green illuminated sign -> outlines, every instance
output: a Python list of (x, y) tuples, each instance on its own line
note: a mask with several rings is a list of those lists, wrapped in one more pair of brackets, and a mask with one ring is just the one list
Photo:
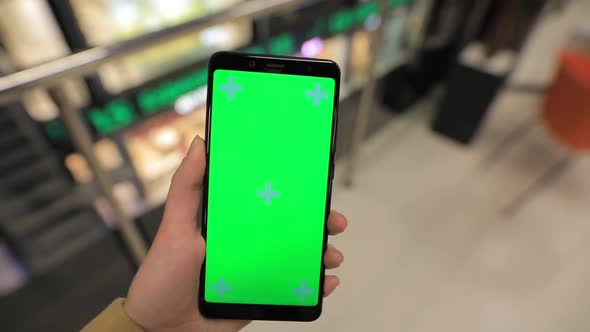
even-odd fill
[(263, 46), (259, 45), (253, 45), (243, 50), (243, 52), (253, 54), (265, 54), (266, 52)]
[[(336, 34), (345, 32), (359, 25), (362, 25), (371, 15), (378, 15), (379, 11), (379, 1), (374, 0), (359, 5), (355, 7), (341, 9), (333, 13), (328, 19), (328, 24), (331, 34)], [(413, 0), (390, 0), (390, 6), (394, 8), (411, 3)]]
[(322, 36), (327, 29), (327, 21), (322, 19), (319, 19), (315, 21), (315, 22), (309, 30), (306, 35), (308, 40), (315, 37)]
[(107, 134), (119, 129), (126, 127), (132, 124), (136, 118), (134, 110), (132, 106), (128, 101), (122, 100), (117, 100), (108, 104), (103, 108), (93, 108), (88, 111), (87, 115), (88, 119), (99, 134)]
[(173, 105), (177, 98), (202, 86), (207, 84), (208, 73), (207, 68), (202, 68), (186, 76), (184, 76), (175, 80), (165, 82), (153, 88), (141, 92), (137, 97), (141, 112), (145, 114), (151, 114), (162, 109)]
[(378, 14), (379, 8), (378, 3), (375, 1), (371, 2), (369, 2), (361, 5), (356, 8), (355, 13), (355, 23), (357, 23), (361, 24), (367, 20), (370, 16)]
[(64, 141), (67, 137), (67, 133), (65, 128), (62, 122), (55, 120), (56, 121), (49, 122), (44, 124), (44, 130), (49, 139), (53, 141), (58, 142)]
[(293, 35), (289, 33), (285, 33), (270, 40), (269, 45), (269, 50), (271, 54), (282, 55), (289, 55), (294, 52), (296, 48), (295, 43), (295, 39)]
[(356, 19), (354, 10), (349, 9), (345, 9), (337, 11), (330, 16), (329, 21), (330, 32), (334, 34), (342, 33), (352, 28), (356, 23)]
[(390, 5), (394, 7), (400, 6), (412, 3), (414, 1), (412, 0), (390, 0)]

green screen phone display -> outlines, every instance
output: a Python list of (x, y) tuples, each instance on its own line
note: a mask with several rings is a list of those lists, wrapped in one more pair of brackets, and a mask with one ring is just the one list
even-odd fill
[(318, 304), (331, 149), (334, 101), (336, 85), (333, 78), (228, 70), (215, 70), (213, 75), (211, 116), (209, 137), (210, 143), (207, 218), (207, 246), (205, 276), (205, 301), (215, 303), (314, 306)]

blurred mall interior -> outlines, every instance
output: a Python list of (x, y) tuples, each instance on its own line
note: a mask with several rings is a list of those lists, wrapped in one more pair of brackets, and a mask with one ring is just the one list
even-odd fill
[(349, 216), (350, 230), (334, 242), (347, 256), (339, 274), (343, 284), (326, 302), (321, 320), (307, 324), (259, 322), (249, 326), (246, 331), (350, 331), (457, 332), (490, 331), (541, 332), (590, 331), (590, 264), (585, 256), (590, 232), (590, 142), (590, 2), (585, 0), (20, 0), (0, 0), (0, 331), (77, 331), (115, 298), (124, 296), (138, 264), (138, 252), (149, 245), (159, 225), (170, 180), (194, 136), (204, 134), (208, 56), (219, 50), (326, 58), (336, 61), (342, 70), (338, 131), (338, 150), (332, 206)]

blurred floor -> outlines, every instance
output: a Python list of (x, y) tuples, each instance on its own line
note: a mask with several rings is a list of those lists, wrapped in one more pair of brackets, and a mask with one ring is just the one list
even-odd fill
[[(549, 181), (529, 195), (522, 195), (567, 154), (549, 138), (537, 120), (539, 101), (538, 95), (504, 92), (496, 102), (488, 123), (474, 146), (464, 147), (436, 136), (426, 126), (432, 105), (423, 104), (414, 112), (390, 123), (363, 147), (362, 164), (354, 188), (343, 187), (337, 178), (333, 198), (333, 206), (347, 214), (351, 223), (348, 233), (334, 241), (347, 255), (341, 272), (342, 287), (326, 301), (323, 318), (310, 325), (258, 322), (251, 325), (246, 331), (399, 331), (410, 332), (443, 331), (456, 332), (511, 331), (520, 332), (589, 331), (590, 322), (590, 263), (586, 258), (590, 228), (590, 160), (575, 158), (549, 177)], [(342, 159), (336, 175), (343, 175)]]

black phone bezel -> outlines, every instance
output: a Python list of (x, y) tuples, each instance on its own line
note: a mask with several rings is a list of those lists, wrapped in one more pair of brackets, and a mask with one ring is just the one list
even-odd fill
[[(336, 146), (336, 139), (338, 107), (340, 84), (340, 69), (335, 62), (328, 60), (266, 55), (257, 55), (233, 52), (219, 52), (212, 55), (209, 61), (207, 103), (206, 138), (205, 136), (207, 165), (203, 187), (201, 215), (203, 220), (201, 230), (204, 238), (207, 239), (207, 217), (209, 166), (212, 107), (212, 88), (214, 71), (219, 69), (238, 70), (333, 78), (336, 86), (334, 100), (330, 160), (328, 174), (326, 208), (324, 224), (323, 253), (326, 249), (328, 233), (327, 222), (331, 207), (331, 201), (332, 183), (334, 175), (334, 161)], [(253, 320), (308, 321), (316, 320), (321, 314), (323, 301), (323, 290), (325, 274), (324, 259), (322, 254), (320, 285), (322, 291), (318, 295), (318, 301), (316, 306), (295, 306), (215, 303), (205, 301), (204, 295), (205, 275), (205, 262), (201, 267), (198, 302), (200, 312), (205, 316), (211, 318)]]

